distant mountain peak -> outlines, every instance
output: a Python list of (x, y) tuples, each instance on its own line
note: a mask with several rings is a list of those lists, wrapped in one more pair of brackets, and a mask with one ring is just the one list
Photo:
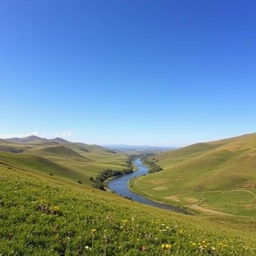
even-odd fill
[(54, 138), (55, 139), (50, 139), (44, 138), (34, 135), (28, 135), (30, 136), (23, 137), (19, 137), (9, 138), (5, 140), (7, 141), (17, 143), (24, 143), (41, 142), (51, 142), (64, 143), (68, 143), (70, 142), (62, 138), (58, 137)]
[(56, 137), (56, 138), (53, 139), (55, 140), (64, 141), (68, 141), (60, 137)]
[(90, 144), (72, 142), (64, 139), (60, 137), (57, 137), (53, 139), (49, 139), (40, 137), (35, 135), (28, 135), (30, 136), (22, 137), (16, 137), (10, 138), (3, 140), (0, 139), (0, 141), (8, 142), (16, 144), (23, 144), (33, 146), (31, 145), (50, 146), (63, 145), (73, 150), (78, 151), (88, 152), (93, 151), (103, 151), (111, 153), (116, 153), (112, 150), (110, 150), (101, 146), (97, 145), (88, 145)]
[(68, 143), (70, 142), (62, 138), (58, 137), (54, 138), (53, 141), (60, 143)]
[(31, 140), (37, 140), (40, 139), (38, 140), (42, 139), (44, 139), (40, 137), (35, 135), (30, 135), (22, 138), (20, 139)]
[(47, 141), (47, 139), (43, 138), (33, 135), (30, 135), (25, 137), (19, 138), (18, 137), (10, 138), (6, 139), (5, 141), (17, 143), (31, 143), (37, 141)]

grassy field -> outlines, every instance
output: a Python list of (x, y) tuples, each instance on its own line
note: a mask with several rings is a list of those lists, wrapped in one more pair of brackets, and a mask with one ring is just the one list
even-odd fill
[(146, 206), (119, 197), (111, 193), (94, 189), (83, 184), (79, 184), (54, 176), (47, 175), (43, 172), (8, 166), (0, 163), (0, 255), (104, 255), (113, 256), (118, 255), (122, 256), (129, 255), (182, 255), (186, 256), (199, 255), (247, 255), (245, 256), (256, 255), (255, 241), (256, 241), (255, 233), (243, 231), (203, 220), (196, 216), (186, 216)]
[(164, 169), (162, 171), (135, 179), (131, 185), (132, 189), (136, 192), (142, 194), (155, 200), (173, 204), (182, 205), (202, 214), (209, 215), (219, 215), (226, 216), (230, 215), (247, 216), (256, 217), (256, 133), (244, 136), (207, 143), (201, 143), (177, 150), (159, 154), (149, 159)]

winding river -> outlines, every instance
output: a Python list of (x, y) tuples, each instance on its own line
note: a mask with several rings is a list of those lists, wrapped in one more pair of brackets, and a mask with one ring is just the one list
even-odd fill
[(112, 191), (124, 197), (126, 197), (138, 202), (148, 205), (168, 210), (178, 212), (178, 213), (189, 214), (187, 210), (173, 206), (162, 203), (156, 202), (134, 193), (129, 189), (129, 183), (131, 179), (140, 176), (147, 174), (148, 174), (149, 170), (149, 168), (143, 164), (142, 160), (140, 158), (136, 158), (133, 163), (137, 170), (135, 172), (121, 176), (112, 180), (108, 183), (108, 188)]

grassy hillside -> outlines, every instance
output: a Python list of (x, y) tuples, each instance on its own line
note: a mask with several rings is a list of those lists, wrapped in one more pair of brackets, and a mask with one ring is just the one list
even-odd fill
[(119, 197), (111, 193), (101, 191), (54, 176), (46, 175), (42, 172), (36, 171), (29, 168), (24, 169), (15, 166), (21, 166), (20, 160), (9, 160), (14, 166), (9, 166), (1, 161), (0, 166), (0, 255), (92, 255), (99, 256), (152, 255), (174, 255), (178, 256), (209, 255), (242, 255), (251, 256), (256, 254), (255, 244), (256, 240), (255, 233), (226, 227), (199, 219), (195, 216), (188, 216), (177, 214), (143, 205)]
[[(4, 152), (0, 152), (0, 164), (3, 166), (7, 166), (10, 170), (15, 169), (32, 172), (42, 173), (46, 175), (57, 176), (59, 177), (71, 179), (77, 182), (79, 180), (84, 180), (86, 176), (86, 174), (79, 173), (76, 171), (66, 167), (58, 164), (46, 158), (37, 155), (25, 154), (12, 154)], [(89, 177), (86, 178), (89, 180)]]
[(8, 166), (20, 168), (31, 171), (38, 171), (50, 175), (55, 175), (72, 180), (76, 182), (80, 182), (88, 184), (91, 184), (90, 177), (96, 177), (103, 171), (107, 169), (122, 170), (127, 169), (127, 162), (128, 158), (125, 154), (117, 153), (96, 145), (89, 145), (82, 143), (73, 143), (60, 138), (52, 139), (45, 139), (35, 136), (30, 136), (23, 138), (16, 138), (0, 141), (0, 161)]
[(137, 192), (145, 195), (156, 200), (182, 205), (206, 214), (231, 214), (245, 216), (256, 216), (256, 134), (242, 136), (213, 142), (196, 144), (179, 150), (166, 152), (155, 156), (149, 159), (164, 169), (162, 171), (141, 177), (133, 181), (132, 188)]
[(12, 143), (2, 140), (0, 140), (0, 151), (6, 152), (19, 153), (20, 153), (26, 150), (27, 149), (31, 148), (30, 147), (26, 145), (21, 145)]
[(83, 156), (78, 152), (74, 150), (69, 147), (62, 145), (52, 145), (48, 146), (37, 147), (34, 149), (29, 150), (26, 152), (31, 152), (35, 154), (41, 154), (47, 156), (57, 156), (68, 157), (83, 158)]

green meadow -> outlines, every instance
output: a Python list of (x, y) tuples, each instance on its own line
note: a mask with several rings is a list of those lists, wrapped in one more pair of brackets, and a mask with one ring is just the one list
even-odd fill
[(57, 177), (8, 166), (1, 164), (0, 171), (0, 255), (131, 255), (238, 255), (256, 255), (255, 233), (227, 227), (200, 219), (195, 216), (186, 216), (146, 206), (119, 197), (111, 193), (102, 191), (80, 184)]

